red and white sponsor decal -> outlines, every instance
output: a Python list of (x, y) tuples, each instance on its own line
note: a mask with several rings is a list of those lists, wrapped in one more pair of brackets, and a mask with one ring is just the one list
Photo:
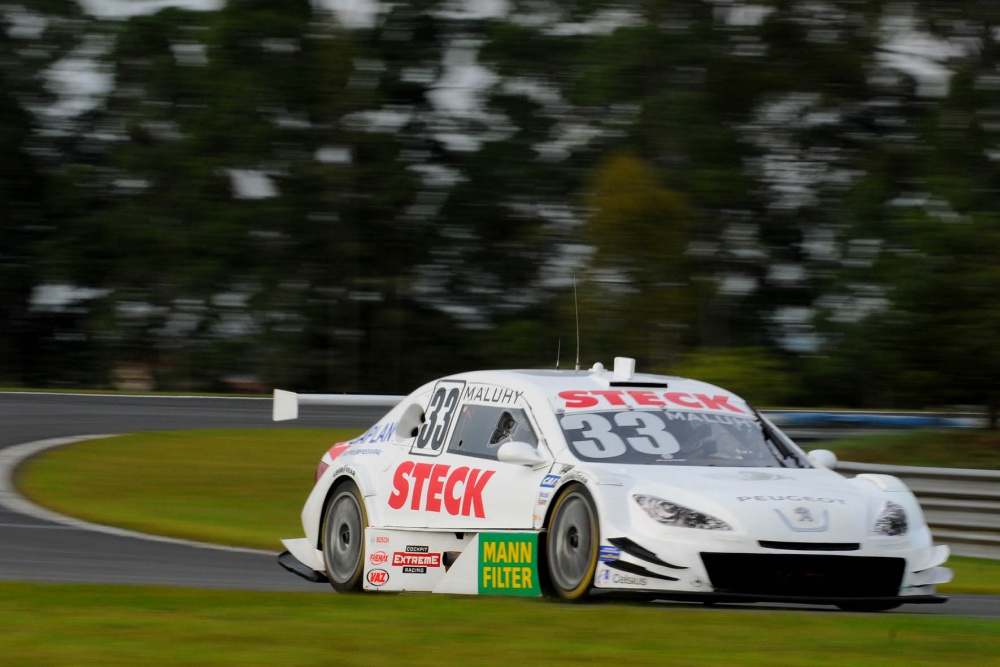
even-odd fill
[(399, 510), (408, 505), (409, 509), (438, 513), (443, 511), (455, 516), (474, 516), (485, 519), (485, 513), (482, 496), (484, 489), (495, 472), (464, 466), (454, 468), (446, 464), (418, 463), (406, 461), (397, 466), (393, 479), (393, 491), (387, 503), (393, 509)]
[(331, 461), (337, 458), (341, 454), (349, 448), (350, 448), (351, 444), (347, 442), (342, 442), (336, 444), (328, 450), (328, 453)]
[(389, 575), (387, 571), (383, 569), (373, 569), (368, 572), (367, 577), (368, 583), (376, 587), (381, 586), (387, 583), (389, 579)]
[(388, 560), (388, 554), (383, 551), (378, 551), (370, 554), (369, 560), (372, 565), (378, 565), (386, 563)]
[(394, 552), (392, 559), (392, 565), (397, 567), (406, 566), (440, 567), (441, 563), (441, 553), (414, 553)]
[(564, 401), (564, 407), (568, 409), (583, 409), (599, 407), (623, 407), (648, 406), (677, 407), (692, 409), (723, 410), (740, 414), (747, 414), (744, 410), (729, 403), (731, 396), (698, 394), (671, 391), (663, 392), (648, 390), (626, 390), (611, 389), (607, 390), (574, 390), (559, 392), (558, 397)]

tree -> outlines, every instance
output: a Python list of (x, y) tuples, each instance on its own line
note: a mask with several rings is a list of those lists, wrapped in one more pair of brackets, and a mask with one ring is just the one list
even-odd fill
[(692, 263), (688, 256), (690, 233), (698, 219), (686, 197), (659, 186), (656, 172), (635, 156), (624, 154), (611, 157), (597, 174), (589, 203), (592, 211), (587, 227), (588, 237), (594, 248), (582, 314), (588, 333), (595, 337), (600, 349), (627, 352), (647, 368), (662, 370), (684, 349), (682, 341), (694, 323), (699, 286), (690, 280)]
[(393, 161), (399, 149), (389, 140), (345, 128), (342, 119), (368, 104), (371, 92), (351, 90), (357, 47), (329, 24), (317, 20), (310, 3), (231, 2), (221, 12), (197, 13), (171, 9), (122, 23), (107, 58), (117, 83), (99, 120), (104, 140), (88, 159), (69, 164), (61, 174), (67, 185), (65, 214), (50, 252), (49, 274), (107, 292), (95, 309), (105, 313), (95, 325), (106, 345), (107, 367), (131, 360), (154, 365), (164, 386), (209, 387), (231, 372), (251, 373), (274, 382), (356, 389), (372, 374), (369, 333), (376, 324), (370, 315), (372, 300), (393, 304), (392, 287), (406, 271), (408, 254), (417, 244), (394, 225), (409, 200), (409, 175)]
[(47, 85), (46, 72), (88, 36), (89, 24), (74, 1), (40, 0), (29, 7), (11, 3), (0, 8), (0, 240), (0, 380), (7, 382), (29, 382), (37, 378), (40, 363), (38, 345), (44, 317), (32, 310), (31, 298), (40, 280), (38, 272), (39, 246), (49, 230), (50, 185), (47, 158), (56, 153), (53, 143), (43, 132), (44, 114), (58, 99)]

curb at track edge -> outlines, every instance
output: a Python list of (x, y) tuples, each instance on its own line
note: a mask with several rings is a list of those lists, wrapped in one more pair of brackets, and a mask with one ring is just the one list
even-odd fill
[(47, 450), (83, 441), (117, 436), (123, 434), (92, 434), (48, 439), (28, 442), (0, 449), (0, 506), (15, 513), (31, 517), (41, 521), (59, 524), (77, 529), (142, 540), (237, 553), (277, 556), (279, 552), (241, 547), (236, 547), (149, 534), (90, 522), (60, 514), (29, 501), (16, 490), (13, 480), (16, 467), (29, 458)]

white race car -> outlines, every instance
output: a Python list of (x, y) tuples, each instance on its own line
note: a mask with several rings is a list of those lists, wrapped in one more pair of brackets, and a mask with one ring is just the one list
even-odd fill
[[(864, 473), (849, 480), (834, 471), (836, 456), (822, 449), (806, 454), (743, 399), (719, 387), (684, 378), (635, 373), (633, 359), (619, 357), (610, 372), (598, 363), (590, 371), (516, 370), (465, 372), (429, 383), (405, 397), (389, 397), (387, 404), (399, 403), (361, 437), (334, 445), (323, 457), (301, 517), (306, 537), (286, 540), (279, 561), (286, 569), (314, 581), (329, 581), (336, 590), (408, 591), (535, 596), (547, 592), (575, 601), (597, 592), (640, 594), (658, 598), (726, 602), (776, 601), (830, 604), (854, 610), (884, 610), (906, 603), (943, 602), (934, 586), (951, 580), (948, 546), (935, 546), (916, 498), (898, 478)], [(370, 405), (374, 397), (305, 395), (276, 391), (274, 419), (294, 418), (300, 403)]]

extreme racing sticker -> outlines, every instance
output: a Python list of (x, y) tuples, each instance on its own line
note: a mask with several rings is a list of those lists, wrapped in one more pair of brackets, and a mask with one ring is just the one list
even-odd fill
[(485, 533), (479, 535), (478, 593), (484, 595), (529, 596), (539, 596), (541, 592), (538, 575), (538, 535), (534, 533)]

